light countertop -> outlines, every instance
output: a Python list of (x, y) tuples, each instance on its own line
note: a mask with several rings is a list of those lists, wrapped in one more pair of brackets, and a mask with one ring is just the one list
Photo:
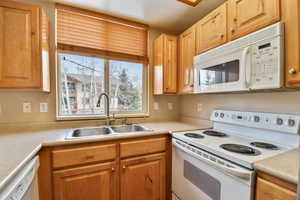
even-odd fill
[(263, 160), (258, 162), (254, 163), (254, 168), (261, 171), (266, 173), (277, 177), (288, 182), (296, 184), (298, 183), (298, 176), (300, 164), (300, 147), (299, 149), (295, 149), (279, 155), (269, 158)]
[(170, 121), (172, 122), (163, 122), (143, 123), (141, 124), (155, 131), (150, 132), (136, 133), (129, 133), (117, 135), (89, 138), (70, 140), (65, 140), (65, 136), (71, 130), (69, 129), (50, 130), (44, 131), (39, 131), (19, 133), (1, 133), (0, 136), (0, 189), (15, 175), (20, 168), (36, 155), (43, 146), (52, 146), (83, 143), (92, 142), (113, 140), (157, 135), (164, 134), (168, 134), (175, 131), (183, 131), (210, 128), (210, 124), (200, 124), (198, 125), (180, 122)]

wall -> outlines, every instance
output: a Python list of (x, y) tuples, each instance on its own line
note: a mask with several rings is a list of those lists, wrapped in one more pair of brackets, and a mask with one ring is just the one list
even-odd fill
[[(51, 94), (29, 91), (0, 91), (0, 102), (1, 106), (0, 119), (0, 127), (2, 131), (12, 129), (16, 129), (26, 127), (38, 126), (51, 128), (58, 127), (69, 127), (87, 125), (93, 125), (101, 123), (99, 120), (59, 122), (56, 121), (56, 96), (55, 92), (56, 88), (55, 79), (56, 74), (55, 67), (55, 57), (54, 28), (55, 12), (53, 3), (38, 1), (40, 0), (18, 0), (21, 1), (36, 4), (43, 6), (46, 10), (48, 16), (49, 16), (52, 27), (51, 38), (51, 53), (50, 57), (51, 75)], [(150, 67), (150, 75), (149, 81), (150, 89), (149, 87), (150, 95), (150, 118), (139, 120), (140, 121), (172, 120), (178, 119), (179, 113), (178, 103), (179, 97), (175, 96), (160, 96), (154, 97), (151, 95), (152, 87), (151, 76), (152, 72)], [(149, 58), (151, 58), (153, 41), (160, 33), (160, 32), (153, 30), (149, 30)], [(49, 113), (39, 113), (39, 102), (48, 102), (49, 108)], [(22, 103), (29, 102), (32, 104), (32, 113), (22, 113)], [(157, 111), (152, 108), (153, 102), (158, 102), (160, 106), (160, 110)], [(170, 102), (174, 104), (174, 110), (170, 111), (167, 108), (167, 103)], [(150, 66), (152, 65), (152, 59), (150, 59)]]
[[(216, 94), (200, 95), (196, 95), (180, 96), (180, 111), (181, 119), (191, 121), (208, 120), (212, 111), (215, 109), (229, 109), (245, 111), (251, 111), (287, 113), (300, 114), (300, 91), (291, 91), (287, 92), (279, 92), (257, 93), (231, 94)], [(197, 104), (202, 104), (202, 111), (198, 112), (197, 109)]]

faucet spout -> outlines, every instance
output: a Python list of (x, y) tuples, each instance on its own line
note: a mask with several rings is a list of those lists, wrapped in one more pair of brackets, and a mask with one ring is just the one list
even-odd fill
[(110, 106), (109, 97), (107, 93), (101, 93), (99, 96), (98, 101), (96, 106), (99, 107), (100, 107), (101, 101), (103, 96), (105, 98), (106, 102), (105, 101), (106, 105), (105, 103), (106, 107), (106, 111), (107, 125), (110, 125)]

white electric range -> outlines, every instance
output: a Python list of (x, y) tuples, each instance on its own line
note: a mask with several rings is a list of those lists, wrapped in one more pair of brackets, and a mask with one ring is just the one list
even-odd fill
[(217, 110), (212, 113), (211, 118), (213, 122), (213, 128), (208, 130), (201, 130), (173, 133), (172, 136), (173, 152), (172, 183), (173, 199), (188, 200), (249, 200), (253, 199), (253, 194), (255, 173), (253, 167), (253, 163), (266, 158), (277, 155), (290, 150), (294, 148), (298, 148), (300, 143), (299, 129), (300, 123), (300, 115), (249, 112), (245, 112), (224, 110)]

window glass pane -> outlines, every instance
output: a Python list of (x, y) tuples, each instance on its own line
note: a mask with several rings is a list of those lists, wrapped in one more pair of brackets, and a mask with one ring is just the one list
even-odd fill
[(110, 97), (111, 103), (110, 108), (114, 111), (142, 111), (143, 107), (142, 103), (143, 101), (143, 64), (119, 61), (110, 60), (109, 62), (110, 80), (109, 78), (110, 86)]
[(97, 58), (93, 57), (74, 55), (70, 54), (60, 53), (58, 57), (60, 65), (59, 69), (60, 71), (60, 88), (60, 109), (59, 113), (63, 116), (86, 115), (96, 115), (103, 114), (104, 110), (104, 106), (102, 105), (98, 108), (96, 105), (100, 93), (104, 92), (104, 59)]

